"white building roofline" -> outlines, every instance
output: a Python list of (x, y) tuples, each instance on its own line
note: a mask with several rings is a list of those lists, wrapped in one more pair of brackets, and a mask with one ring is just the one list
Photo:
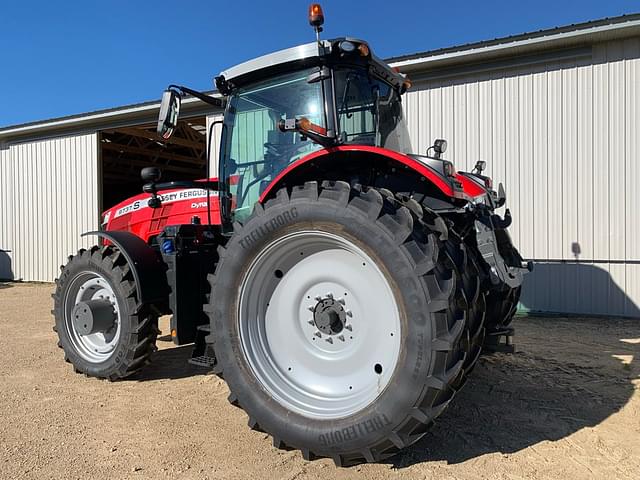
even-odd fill
[(640, 14), (631, 14), (609, 18), (529, 33), (500, 38), (493, 40), (479, 42), (403, 56), (388, 58), (387, 62), (393, 67), (399, 67), (403, 72), (442, 64), (467, 62), (508, 55), (521, 52), (552, 48), (560, 48), (621, 38), (640, 34)]

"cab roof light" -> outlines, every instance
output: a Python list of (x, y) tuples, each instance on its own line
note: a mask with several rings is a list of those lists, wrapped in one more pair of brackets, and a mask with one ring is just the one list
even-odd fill
[(346, 40), (339, 42), (339, 47), (342, 52), (347, 53), (352, 53), (356, 48), (356, 46), (351, 42)]
[(361, 56), (366, 57), (370, 55), (370, 50), (367, 44), (366, 43), (362, 43), (357, 46), (358, 50)]
[(322, 26), (324, 22), (324, 16), (322, 8), (319, 3), (314, 3), (309, 6), (309, 13), (308, 17), (309, 21), (309, 24), (313, 27), (318, 31), (322, 31)]

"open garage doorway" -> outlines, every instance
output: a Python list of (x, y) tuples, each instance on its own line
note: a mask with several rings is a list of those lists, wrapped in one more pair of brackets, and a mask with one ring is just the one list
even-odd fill
[(99, 133), (99, 153), (101, 161), (101, 212), (134, 195), (141, 193), (143, 183), (140, 177), (141, 168), (157, 165), (162, 171), (164, 181), (201, 179), (206, 177), (206, 117), (202, 116), (180, 120), (176, 131), (168, 141), (161, 141), (156, 133), (156, 124), (149, 124), (116, 128), (104, 130)]

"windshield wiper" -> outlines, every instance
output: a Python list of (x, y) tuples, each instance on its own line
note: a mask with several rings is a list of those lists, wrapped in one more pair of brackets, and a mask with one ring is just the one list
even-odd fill
[(374, 122), (375, 142), (377, 146), (381, 144), (378, 141), (378, 137), (381, 136), (379, 130), (379, 109), (380, 93), (380, 89), (378, 85), (374, 85), (372, 88), (372, 93), (374, 97), (374, 105), (373, 110), (374, 118)]
[(344, 110), (344, 114), (345, 112), (347, 118), (351, 118), (353, 115), (349, 112), (347, 102), (347, 96), (351, 82), (355, 75), (352, 71), (347, 75), (345, 87), (341, 103), (341, 109)]

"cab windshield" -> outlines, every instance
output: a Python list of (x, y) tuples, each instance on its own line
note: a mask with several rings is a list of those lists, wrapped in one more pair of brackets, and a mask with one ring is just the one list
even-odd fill
[(234, 215), (236, 219), (242, 220), (250, 214), (261, 193), (276, 176), (289, 164), (322, 147), (309, 140), (303, 140), (298, 132), (281, 132), (277, 126), (280, 119), (305, 117), (321, 127), (326, 125), (322, 87), (321, 82), (307, 83), (307, 78), (313, 70), (304, 70), (274, 78), (238, 91), (231, 99), (225, 118), (226, 133), (224, 157), (224, 177), (229, 179), (228, 183), (235, 206)]

